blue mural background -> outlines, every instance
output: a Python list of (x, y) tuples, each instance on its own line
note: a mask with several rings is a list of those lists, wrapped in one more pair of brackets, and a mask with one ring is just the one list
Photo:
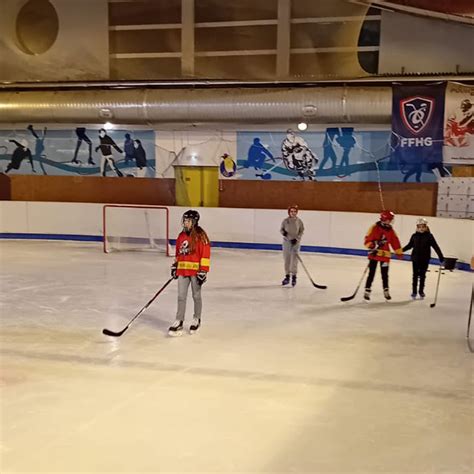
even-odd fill
[[(291, 161), (298, 163), (299, 157), (287, 152), (282, 144), (288, 139), (288, 133), (260, 131), (237, 133), (237, 169), (235, 178), (253, 180), (297, 180), (302, 181), (314, 179), (320, 181), (348, 181), (369, 182), (378, 181), (380, 171), (380, 180), (386, 182), (404, 182), (407, 173), (405, 168), (401, 166), (391, 147), (391, 130), (373, 131), (360, 131), (350, 127), (328, 127), (324, 132), (293, 132), (293, 141), (302, 138), (303, 145), (299, 147), (301, 156), (306, 145), (314, 157), (313, 164), (313, 176), (308, 172), (298, 172), (298, 166), (292, 166)], [(422, 172), (422, 182), (434, 182), (437, 178), (427, 166)], [(289, 155), (285, 159), (284, 154)]]
[[(219, 163), (221, 179), (321, 181), (384, 182), (433, 182), (437, 180), (436, 169), (432, 163), (422, 163), (415, 173), (399, 155), (392, 131), (388, 129), (375, 131), (359, 130), (349, 127), (328, 127), (325, 131), (311, 132), (295, 132), (244, 131), (236, 133), (236, 158), (226, 153), (209, 157)], [(69, 175), (101, 176), (105, 165), (105, 176), (162, 177), (156, 170), (157, 165), (168, 166), (169, 152), (162, 156), (155, 145), (155, 131), (116, 129), (105, 131), (106, 137), (99, 138), (100, 127), (91, 128), (47, 129), (38, 125), (14, 130), (0, 130), (0, 172), (11, 174)], [(112, 158), (104, 161), (104, 154)], [(139, 149), (133, 146), (140, 141)]]
[[(24, 129), (8, 130), (0, 130), (0, 163), (1, 171), (11, 174), (76, 175), (101, 176), (100, 162), (103, 154), (98, 147), (101, 143), (99, 136), (100, 127), (87, 129), (80, 127), (69, 130), (48, 129), (38, 126), (29, 126)], [(146, 177), (155, 177), (155, 132), (151, 130), (137, 130), (115, 129), (106, 131), (107, 135), (115, 142), (122, 151), (121, 153), (112, 147), (111, 151), (113, 159), (117, 168), (123, 176)], [(106, 176), (118, 176), (108, 163), (106, 170)], [(29, 149), (34, 167), (31, 166), (28, 154)], [(127, 146), (125, 142), (127, 133), (129, 135)], [(11, 159), (16, 153), (16, 159)]]

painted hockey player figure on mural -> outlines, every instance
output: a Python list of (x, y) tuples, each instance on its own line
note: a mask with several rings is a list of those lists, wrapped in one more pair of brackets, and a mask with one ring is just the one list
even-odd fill
[(107, 164), (110, 164), (111, 167), (119, 177), (123, 177), (123, 173), (118, 169), (114, 160), (113, 157), (111, 148), (113, 148), (120, 153), (124, 153), (123, 152), (109, 135), (107, 135), (106, 131), (103, 127), (99, 132), (100, 145), (95, 148), (96, 153), (100, 149), (102, 155), (100, 165), (101, 172), (102, 176), (106, 176)]
[(33, 125), (29, 124), (27, 128), (32, 135), (35, 139), (35, 150), (33, 160), (35, 160), (39, 163), (42, 170), (45, 175), (47, 174), (45, 169), (43, 165), (43, 159), (46, 157), (45, 152), (45, 142), (47, 130), (47, 127), (44, 127), (43, 131), (41, 136), (35, 131)]
[(313, 153), (306, 142), (302, 137), (296, 135), (293, 130), (289, 129), (285, 139), (281, 145), (282, 159), (287, 169), (294, 172), (304, 180), (307, 178), (311, 180), (315, 179), (315, 172), (314, 168), (319, 160)]
[(339, 135), (339, 128), (327, 128), (326, 131), (324, 140), (323, 145), (323, 158), (318, 169), (322, 170), (329, 159), (331, 161), (331, 165), (330, 169), (335, 169), (337, 162), (337, 156), (334, 149), (334, 141)]
[(79, 150), (83, 142), (87, 143), (88, 149), (88, 165), (95, 165), (92, 156), (92, 142), (86, 133), (86, 128), (82, 127), (77, 127), (75, 131), (77, 138), (76, 146), (72, 163), (76, 164), (80, 164), (82, 162), (77, 158), (78, 156)]
[(253, 142), (248, 151), (247, 161), (245, 162), (244, 167), (247, 168), (253, 167), (257, 171), (262, 170), (265, 162), (267, 158), (271, 159), (274, 162), (276, 162), (274, 157), (272, 153), (261, 142), (259, 137), (254, 137)]
[(125, 133), (124, 145), (123, 147), (125, 155), (125, 163), (127, 166), (129, 162), (133, 162), (134, 157), (135, 159), (135, 152), (134, 141), (131, 137), (130, 133)]
[(10, 163), (6, 167), (5, 174), (9, 172), (12, 169), (19, 170), (22, 162), (26, 157), (29, 161), (31, 166), (32, 172), (37, 173), (34, 167), (32, 155), (30, 149), (29, 149), (27, 140), (23, 139), (19, 142), (14, 139), (10, 139), (9, 142), (13, 143), (16, 147), (12, 154)]
[(335, 138), (337, 142), (343, 150), (343, 153), (340, 164), (340, 168), (347, 167), (351, 164), (349, 159), (351, 151), (354, 147), (356, 143), (356, 141), (353, 135), (354, 128), (350, 127), (343, 127), (340, 134)]

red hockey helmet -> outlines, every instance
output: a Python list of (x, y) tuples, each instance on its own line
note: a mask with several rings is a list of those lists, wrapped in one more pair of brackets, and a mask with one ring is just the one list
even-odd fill
[(380, 216), (380, 220), (382, 221), (389, 222), (393, 220), (395, 216), (395, 215), (392, 211), (388, 210), (385, 210), (381, 212)]
[(297, 214), (298, 212), (298, 205), (294, 204), (295, 205), (290, 205), (288, 208), (288, 214), (289, 216), (290, 212), (292, 209), (296, 211)]

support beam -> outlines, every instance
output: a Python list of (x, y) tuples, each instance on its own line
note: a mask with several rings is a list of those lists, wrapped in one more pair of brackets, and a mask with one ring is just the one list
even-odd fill
[(195, 36), (194, 32), (195, 22), (195, 7), (194, 0), (182, 0), (181, 5), (181, 20), (182, 24), (181, 37), (181, 49), (182, 53), (181, 60), (181, 72), (183, 77), (194, 77), (195, 69), (195, 63), (194, 59), (195, 53)]
[(283, 79), (288, 78), (290, 70), (290, 48), (291, 4), (291, 0), (278, 0), (278, 12), (277, 35), (277, 58), (276, 73), (277, 79)]

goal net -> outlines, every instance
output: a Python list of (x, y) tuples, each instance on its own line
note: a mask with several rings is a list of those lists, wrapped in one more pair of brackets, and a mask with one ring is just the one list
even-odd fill
[(103, 234), (104, 252), (108, 253), (112, 251), (137, 251), (152, 250), (164, 252), (167, 256), (171, 255), (169, 241), (169, 208), (161, 206), (123, 205), (105, 205), (103, 208)]

